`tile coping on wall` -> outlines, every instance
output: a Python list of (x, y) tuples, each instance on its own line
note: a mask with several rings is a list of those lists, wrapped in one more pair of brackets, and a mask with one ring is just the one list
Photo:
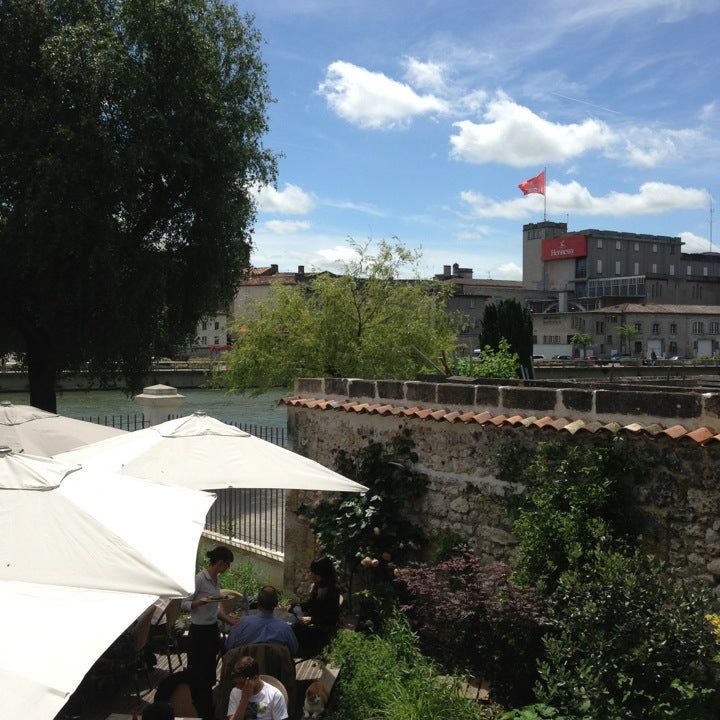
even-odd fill
[(679, 424), (666, 427), (657, 423), (646, 424), (632, 423), (625, 425), (618, 422), (603, 423), (598, 421), (579, 419), (572, 420), (564, 417), (493, 414), (488, 411), (477, 412), (473, 411), (462, 412), (455, 410), (417, 406), (410, 407), (384, 403), (373, 403), (291, 396), (280, 399), (280, 402), (289, 406), (325, 411), (332, 410), (359, 413), (376, 414), (382, 416), (399, 416), (424, 420), (433, 420), (439, 422), (489, 424), (496, 426), (509, 426), (513, 428), (525, 428), (530, 427), (572, 433), (642, 434), (654, 437), (664, 437), (679, 441), (690, 441), (699, 445), (707, 445), (720, 443), (720, 433), (712, 427), (703, 427), (691, 429)]
[(700, 392), (696, 391), (664, 392), (657, 389), (595, 389), (572, 387), (528, 387), (513, 385), (499, 385), (439, 382), (353, 379), (349, 378), (301, 378), (295, 382), (295, 397), (343, 404), (348, 402), (357, 413), (364, 406), (375, 408), (385, 406), (396, 408), (416, 409), (425, 417), (431, 412), (481, 413), (485, 411), (496, 417), (506, 417), (566, 419), (569, 423), (580, 419), (586, 423), (597, 422), (602, 426), (618, 424), (621, 428), (638, 424), (643, 427), (659, 426), (663, 429), (681, 426), (686, 433), (710, 427), (712, 437), (720, 430), (720, 392)]

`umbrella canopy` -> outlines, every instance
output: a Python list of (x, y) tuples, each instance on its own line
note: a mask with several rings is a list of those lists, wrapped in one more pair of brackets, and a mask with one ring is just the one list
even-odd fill
[(48, 456), (126, 433), (125, 431), (50, 413), (31, 406), (23, 405), (14, 405), (6, 400), (0, 403), (0, 446), (6, 446), (17, 452), (23, 451), (30, 454)]
[(207, 513), (214, 499), (213, 495), (179, 487), (167, 487), (134, 478), (67, 466), (52, 459), (13, 453), (7, 448), (0, 448), (0, 588), (3, 611), (0, 616), (0, 694), (4, 716), (31, 720), (52, 720), (98, 657), (129, 624), (158, 597), (185, 595), (193, 590), (197, 546)]
[(103, 652), (158, 596), (153, 595), (75, 588), (7, 581), (0, 581), (3, 611), (0, 615), (0, 693), (4, 717), (28, 720), (50, 720), (58, 714), (94, 662)]
[(124, 473), (158, 482), (202, 489), (246, 488), (265, 488), (365, 492), (367, 488), (333, 471), (314, 461), (275, 445), (202, 413), (195, 414), (96, 443), (56, 456), (65, 462), (76, 462), (88, 467)]
[(0, 455), (0, 580), (91, 589), (173, 596), (189, 594), (194, 588), (196, 550), (207, 512), (215, 499), (212, 495), (183, 488), (162, 486), (135, 478), (68, 466), (51, 459), (17, 454), (3, 448)]

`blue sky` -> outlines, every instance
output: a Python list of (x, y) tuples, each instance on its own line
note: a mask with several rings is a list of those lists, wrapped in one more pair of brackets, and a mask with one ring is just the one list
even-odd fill
[[(421, 273), (430, 275), (455, 262), (475, 269), (475, 277), (520, 279), (522, 223), (542, 220), (542, 195), (522, 196), (516, 185), (548, 167), (548, 220), (569, 221), (570, 229), (592, 228), (683, 236), (689, 250), (709, 250), (709, 206), (720, 193), (720, 2), (716, 0), (545, 0), (541, 2), (477, 0), (248, 0), (237, 7), (252, 14), (265, 40), (263, 51), (273, 96), (267, 145), (281, 154), (277, 187), (260, 189), (252, 262), (257, 266), (279, 263), (280, 270), (334, 268), (348, 253), (347, 237), (363, 242), (398, 236), (405, 245), (422, 249)], [(715, 213), (714, 244), (720, 246), (720, 213)]]

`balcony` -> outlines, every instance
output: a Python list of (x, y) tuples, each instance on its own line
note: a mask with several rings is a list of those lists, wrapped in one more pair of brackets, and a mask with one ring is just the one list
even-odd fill
[(587, 284), (587, 297), (591, 298), (610, 297), (626, 298), (631, 297), (645, 297), (645, 276), (631, 276), (588, 279)]

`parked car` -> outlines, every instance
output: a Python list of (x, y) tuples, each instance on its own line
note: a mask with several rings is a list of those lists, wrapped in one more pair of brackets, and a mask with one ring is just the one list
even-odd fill
[(533, 355), (532, 358), (534, 360), (544, 360), (545, 358), (545, 356), (541, 354), (535, 354), (537, 355)]
[(573, 359), (571, 355), (555, 355), (551, 358), (554, 360), (571, 360)]

